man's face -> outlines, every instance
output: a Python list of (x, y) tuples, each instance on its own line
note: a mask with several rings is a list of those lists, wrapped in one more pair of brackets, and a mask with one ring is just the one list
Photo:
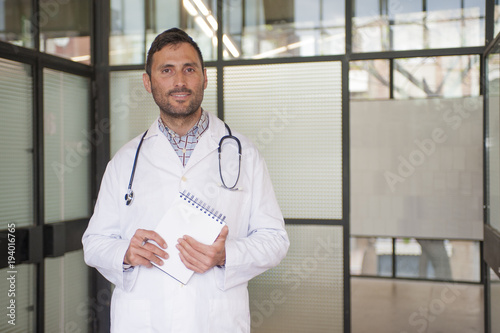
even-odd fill
[(175, 118), (186, 118), (198, 112), (201, 112), (201, 105), (207, 83), (206, 74), (202, 67), (200, 60), (196, 51), (189, 43), (182, 43), (175, 45), (167, 45), (153, 55), (151, 70), (151, 78), (146, 74), (143, 75), (143, 80), (146, 90), (152, 94), (155, 101), (164, 116)]

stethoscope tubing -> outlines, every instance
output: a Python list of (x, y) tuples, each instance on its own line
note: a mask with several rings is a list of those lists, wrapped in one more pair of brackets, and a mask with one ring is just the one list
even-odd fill
[[(227, 124), (224, 124), (228, 132), (228, 135), (222, 137), (219, 142), (218, 150), (218, 154), (219, 172), (222, 184), (223, 187), (229, 190), (237, 190), (236, 186), (239, 180), (241, 168), (241, 163), (242, 149), (240, 141), (237, 137), (233, 136), (231, 130)], [(237, 177), (235, 182), (233, 186), (227, 186), (222, 175), (221, 161), (222, 145), (226, 139), (234, 139), (238, 146), (238, 154), (239, 164)], [(144, 139), (148, 131), (146, 130), (142, 136), (136, 151), (127, 191), (124, 198), (127, 206), (131, 205), (134, 199), (134, 193), (132, 189), (132, 186), (137, 166), (137, 163), (141, 147), (144, 141)]]
[(138, 158), (141, 146), (142, 146), (144, 139), (148, 131), (146, 130), (142, 136), (137, 149), (136, 152), (134, 159), (133, 166), (129, 182), (127, 192), (125, 196), (126, 205), (130, 205), (133, 201), (134, 197), (134, 194), (132, 190), (132, 186), (135, 174)]

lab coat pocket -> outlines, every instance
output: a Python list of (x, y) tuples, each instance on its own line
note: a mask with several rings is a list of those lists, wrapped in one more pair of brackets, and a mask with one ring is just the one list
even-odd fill
[(114, 303), (111, 312), (111, 321), (112, 323), (111, 332), (116, 333), (134, 333), (138, 332), (145, 333), (152, 333), (153, 331), (151, 323), (151, 303), (149, 300), (133, 299), (127, 299), (121, 298)]
[(230, 232), (230, 236), (229, 238), (245, 236), (248, 228), (244, 221), (248, 221), (249, 217), (250, 199), (247, 191), (243, 190), (233, 191), (225, 189), (221, 187), (218, 192), (216, 208), (219, 208), (226, 217), (225, 221), (226, 221)]
[(248, 299), (241, 299), (241, 297), (234, 297), (240, 299), (215, 299), (210, 301), (210, 314), (209, 333), (231, 332), (238, 333), (250, 333), (250, 316), (248, 304)]

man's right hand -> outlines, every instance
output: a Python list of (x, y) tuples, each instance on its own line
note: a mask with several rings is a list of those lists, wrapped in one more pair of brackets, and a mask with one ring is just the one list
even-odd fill
[(153, 267), (152, 262), (161, 266), (164, 262), (159, 258), (168, 259), (168, 254), (159, 247), (147, 241), (150, 240), (154, 241), (165, 250), (167, 245), (164, 239), (154, 231), (150, 230), (138, 229), (135, 233), (131, 240), (123, 261), (123, 263), (133, 266), (137, 266), (142, 265), (148, 267)]

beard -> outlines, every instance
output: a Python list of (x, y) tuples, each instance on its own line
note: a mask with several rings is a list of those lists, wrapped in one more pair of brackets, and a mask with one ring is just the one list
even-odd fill
[[(153, 98), (156, 103), (159, 107), (161, 112), (167, 116), (178, 119), (188, 118), (194, 114), (200, 107), (203, 99), (204, 93), (203, 88), (199, 89), (195, 91), (186, 88), (180, 89), (173, 89), (164, 94), (152, 87), (152, 92)], [(176, 107), (169, 101), (169, 97), (174, 93), (184, 93), (182, 92), (189, 93), (192, 98), (188, 102), (178, 103)]]

